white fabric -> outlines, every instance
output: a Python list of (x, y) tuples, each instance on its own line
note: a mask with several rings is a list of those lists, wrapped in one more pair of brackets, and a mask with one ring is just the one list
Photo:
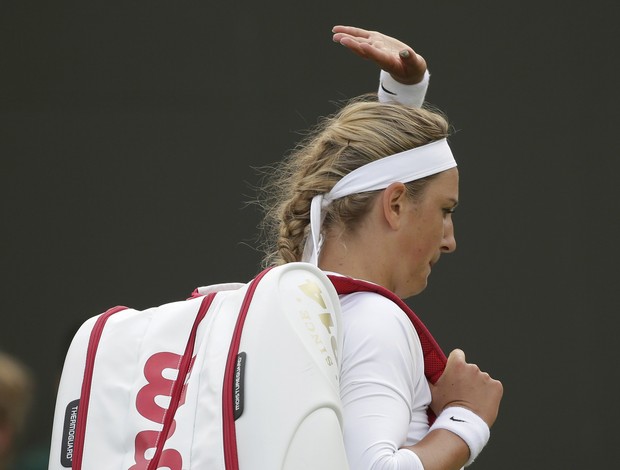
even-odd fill
[(410, 182), (455, 167), (456, 163), (446, 138), (418, 147), (391, 155), (369, 163), (349, 173), (336, 183), (329, 193), (324, 196), (324, 203), (328, 204), (333, 201), (351, 194), (382, 189), (394, 182)]
[(321, 237), (321, 227), (325, 217), (324, 209), (335, 200), (353, 194), (384, 189), (394, 182), (411, 182), (455, 167), (456, 163), (446, 139), (442, 139), (431, 143), (382, 158), (357, 168), (338, 181), (329, 193), (316, 196), (312, 199), (310, 213), (310, 232), (304, 249), (303, 260), (312, 264), (317, 265), (322, 242)]
[(420, 341), (410, 320), (398, 306), (379, 294), (362, 292), (341, 296), (342, 320), (344, 335), (340, 386), (344, 421), (344, 437), (347, 456), (351, 470), (383, 470), (394, 469), (423, 470), (423, 466), (416, 454), (401, 447), (414, 445), (428, 433), (428, 426), (426, 410), (431, 400), (430, 388), (424, 374), (424, 364)]
[(378, 98), (380, 102), (397, 102), (404, 105), (412, 107), (422, 107), (427, 89), (429, 84), (430, 76), (428, 69), (425, 73), (422, 81), (417, 84), (411, 85), (405, 85), (394, 80), (390, 74), (382, 70), (380, 74), (380, 82), (378, 92)]
[(469, 466), (479, 454), (487, 443), (490, 437), (490, 429), (484, 420), (470, 410), (462, 407), (448, 407), (439, 415), (430, 430), (441, 429), (445, 429), (459, 436), (468, 446), (470, 450), (470, 457), (464, 466)]

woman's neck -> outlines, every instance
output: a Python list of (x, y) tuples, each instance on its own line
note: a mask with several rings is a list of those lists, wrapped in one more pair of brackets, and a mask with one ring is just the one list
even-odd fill
[(370, 281), (392, 290), (393, 288), (390, 278), (391, 268), (391, 258), (386, 241), (384, 236), (379, 237), (365, 229), (363, 237), (347, 236), (342, 235), (338, 237), (326, 238), (320, 253), (319, 267), (324, 270), (337, 273), (358, 279)]

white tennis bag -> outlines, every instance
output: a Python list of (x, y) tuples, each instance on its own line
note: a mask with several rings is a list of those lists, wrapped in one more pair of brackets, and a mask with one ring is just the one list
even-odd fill
[(291, 469), (343, 470), (348, 468), (342, 440), (342, 423), (338, 378), (338, 354), (342, 340), (338, 297), (329, 279), (316, 267), (303, 263), (293, 263), (264, 271), (249, 284), (223, 284), (197, 289), (192, 298), (141, 311), (117, 307), (84, 323), (73, 340), (65, 362), (56, 404), (49, 469), (120, 470), (191, 469), (208, 470)]

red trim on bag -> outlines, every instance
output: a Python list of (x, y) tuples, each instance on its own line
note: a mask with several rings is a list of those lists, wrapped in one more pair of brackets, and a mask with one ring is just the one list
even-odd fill
[[(447, 360), (446, 356), (432, 335), (423, 323), (402, 299), (386, 288), (370, 282), (341, 276), (327, 275), (339, 294), (348, 294), (360, 291), (373, 292), (382, 295), (397, 304), (406, 314), (409, 318), (419, 336), (424, 358), (424, 372), (427, 379), (433, 384), (437, 381), (444, 371)], [(436, 416), (429, 407), (427, 411), (430, 425), (434, 422)]]
[(237, 448), (235, 423), (233, 409), (233, 385), (234, 371), (244, 323), (255, 291), (260, 281), (271, 268), (267, 268), (258, 275), (249, 286), (244, 298), (233, 334), (230, 347), (224, 376), (222, 404), (223, 408), (223, 430), (224, 448), (225, 466), (226, 470), (238, 470), (239, 466)]
[(72, 464), (72, 470), (81, 470), (84, 442), (92, 382), (96, 353), (102, 334), (105, 325), (110, 316), (128, 308), (124, 306), (118, 306), (110, 309), (98, 317), (90, 335), (87, 351), (85, 368), (81, 391), (77, 417)]
[(181, 397), (187, 376), (191, 365), (198, 327), (204, 318), (214, 299), (216, 294), (212, 293), (203, 298), (202, 302), (197, 314), (188, 339), (183, 356), (180, 362), (178, 374), (172, 389), (170, 403), (164, 416), (163, 427), (157, 438), (156, 448), (155, 453), (146, 470), (156, 470), (158, 467), (165, 443), (166, 443)]

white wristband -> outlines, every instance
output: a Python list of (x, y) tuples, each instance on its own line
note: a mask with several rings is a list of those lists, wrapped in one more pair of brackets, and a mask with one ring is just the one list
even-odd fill
[(378, 100), (383, 103), (396, 102), (403, 105), (417, 108), (422, 107), (427, 89), (429, 84), (430, 74), (426, 69), (423, 79), (419, 83), (411, 85), (407, 85), (400, 83), (393, 79), (389, 73), (381, 70), (380, 75), (380, 80), (378, 92)]
[(458, 407), (448, 407), (441, 412), (432, 426), (430, 427), (429, 432), (438, 429), (445, 429), (452, 432), (460, 437), (468, 445), (470, 452), (470, 457), (465, 466), (470, 465), (480, 453), (490, 438), (490, 430), (485, 421), (469, 409)]

